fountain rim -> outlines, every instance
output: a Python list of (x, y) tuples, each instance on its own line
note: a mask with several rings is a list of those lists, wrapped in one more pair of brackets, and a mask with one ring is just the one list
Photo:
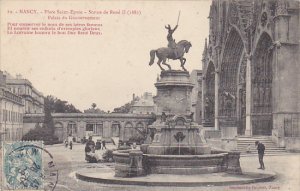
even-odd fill
[[(184, 159), (195, 158), (207, 158), (224, 157), (226, 155), (228, 155), (228, 152), (223, 151), (225, 152), (215, 154), (211, 154), (193, 155), (160, 155), (147, 153), (143, 153), (143, 156), (146, 156), (152, 158), (180, 158)], [(128, 156), (130, 152), (131, 151), (138, 151), (143, 152), (139, 150), (137, 150), (118, 150), (113, 152), (113, 155), (118, 156)]]
[(199, 158), (208, 158), (223, 157), (228, 154), (227, 152), (225, 153), (214, 154), (210, 154), (194, 155), (164, 155), (148, 154), (146, 153), (142, 154), (144, 155), (151, 158), (153, 157), (160, 158), (181, 158), (183, 159), (196, 158), (194, 159)]

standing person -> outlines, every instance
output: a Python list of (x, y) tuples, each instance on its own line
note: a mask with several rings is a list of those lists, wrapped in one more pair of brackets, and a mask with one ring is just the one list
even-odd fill
[(88, 139), (88, 141), (86, 143), (87, 146), (93, 145), (91, 146), (95, 147), (95, 143), (92, 139), (92, 137), (91, 135)]
[(265, 168), (263, 160), (265, 148), (264, 144), (263, 144), (258, 141), (256, 141), (255, 144), (257, 148), (258, 152), (260, 166), (261, 167), (257, 169), (262, 169), (264, 170)]
[(72, 146), (73, 144), (71, 140), (69, 146), (70, 144), (70, 150), (72, 150)]
[(106, 144), (104, 139), (102, 142), (102, 151), (104, 147), (106, 150)]
[(101, 148), (101, 140), (97, 140), (95, 147), (95, 150), (100, 150)]

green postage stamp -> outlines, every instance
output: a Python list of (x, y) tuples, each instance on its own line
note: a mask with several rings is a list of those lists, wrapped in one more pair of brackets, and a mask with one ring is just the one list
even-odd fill
[(2, 159), (3, 165), (3, 188), (9, 190), (39, 190), (43, 189), (43, 181), (44, 177), (43, 172), (43, 156), (42, 158), (43, 150), (43, 143), (38, 141), (36, 142), (16, 141), (18, 142), (3, 143), (3, 161)]

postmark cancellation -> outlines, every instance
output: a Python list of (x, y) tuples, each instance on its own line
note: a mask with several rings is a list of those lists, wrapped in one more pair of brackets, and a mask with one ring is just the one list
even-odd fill
[(4, 142), (2, 147), (3, 157), (2, 162), (3, 170), (2, 175), (3, 179), (3, 183), (2, 188), (9, 190), (42, 190), (44, 185), (43, 182), (44, 178), (43, 171), (43, 142), (39, 141), (19, 141), (15, 142)]

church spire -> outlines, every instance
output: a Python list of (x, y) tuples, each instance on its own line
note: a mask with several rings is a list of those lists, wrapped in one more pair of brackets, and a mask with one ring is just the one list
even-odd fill
[(205, 38), (205, 43), (204, 50), (202, 55), (203, 59), (205, 59), (207, 55), (207, 38)]

